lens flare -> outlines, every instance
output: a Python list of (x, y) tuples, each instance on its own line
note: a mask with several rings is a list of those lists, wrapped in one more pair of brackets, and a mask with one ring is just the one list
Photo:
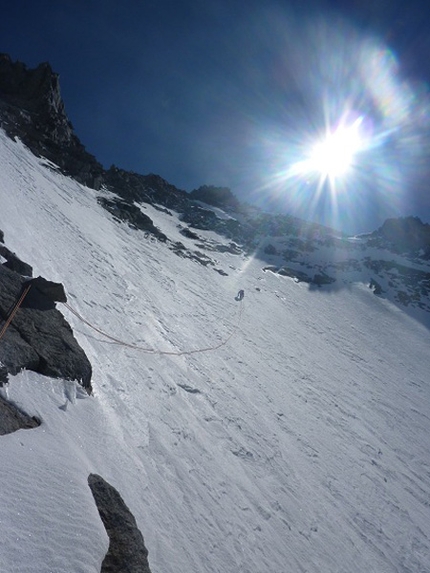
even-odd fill
[(343, 122), (333, 130), (329, 128), (323, 138), (314, 143), (310, 149), (308, 158), (300, 163), (304, 174), (311, 173), (317, 173), (324, 179), (328, 179), (333, 182), (337, 178), (346, 174), (352, 168), (356, 156), (365, 146), (364, 140), (360, 133), (360, 128), (363, 118), (359, 117), (352, 124), (346, 124)]
[(410, 210), (412, 195), (417, 193), (417, 183), (427, 181), (430, 161), (430, 93), (428, 87), (404, 77), (396, 55), (383, 43), (340, 21), (335, 29), (327, 22), (320, 22), (298, 32), (288, 31), (284, 57), (278, 71), (278, 78), (284, 70), (285, 108), (284, 122), (267, 126), (260, 141), (264, 149), (265, 167), (260, 186), (256, 190), (270, 209), (289, 213), (339, 229), (367, 230), (368, 220), (381, 224), (385, 218), (399, 215)]

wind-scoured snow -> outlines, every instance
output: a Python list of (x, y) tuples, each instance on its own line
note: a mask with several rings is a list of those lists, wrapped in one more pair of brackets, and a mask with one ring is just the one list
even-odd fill
[[(58, 304), (92, 363), (94, 395), (88, 398), (76, 383), (50, 379), (26, 371), (18, 375), (1, 392), (31, 415), (42, 418), (42, 426), (0, 437), (0, 571), (7, 573), (97, 573), (107, 550), (108, 540), (86, 481), (90, 472), (100, 474), (120, 492), (144, 536), (152, 573), (364, 573), (424, 573), (430, 571), (430, 334), (423, 320), (416, 320), (359, 282), (340, 288), (325, 286), (320, 289), (262, 270), (264, 263), (257, 258), (216, 252), (217, 265), (229, 274), (224, 276), (191, 260), (178, 257), (164, 245), (116, 220), (97, 203), (97, 192), (64, 177), (0, 132), (0, 227), (5, 233), (5, 244), (45, 278), (64, 283), (70, 305), (88, 321), (111, 336), (156, 352), (146, 352), (117, 344), (91, 329), (62, 305)], [(177, 241), (179, 219), (148, 206), (145, 211), (164, 234)], [(217, 346), (231, 336), (228, 342), (213, 351), (190, 354), (179, 353)], [(243, 304), (234, 300), (239, 289), (246, 290)], [(215, 234), (199, 230), (200, 235), (213, 239)], [(193, 240), (180, 236), (191, 249)]]

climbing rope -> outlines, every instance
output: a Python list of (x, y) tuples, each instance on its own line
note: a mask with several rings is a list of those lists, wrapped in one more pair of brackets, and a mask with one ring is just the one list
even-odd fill
[(188, 355), (199, 353), (203, 353), (216, 350), (227, 344), (237, 331), (240, 325), (242, 317), (244, 304), (242, 298), (240, 305), (238, 320), (234, 328), (227, 338), (216, 345), (187, 351), (163, 351), (151, 348), (144, 347), (137, 344), (126, 342), (110, 335), (88, 321), (84, 318), (72, 307), (67, 303), (61, 303), (82, 322), (92, 329), (116, 344), (136, 350), (151, 354), (177, 356)]
[(28, 293), (31, 287), (30, 283), (26, 288), (21, 295), (21, 296), (15, 305), (12, 309), (9, 316), (6, 321), (1, 331), (0, 332), (0, 340), (2, 339), (7, 330), (7, 329), (15, 316), (18, 310)]

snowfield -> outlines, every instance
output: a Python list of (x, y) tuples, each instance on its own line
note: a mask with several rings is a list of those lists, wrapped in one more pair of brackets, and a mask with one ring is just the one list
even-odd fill
[[(0, 227), (5, 233), (5, 244), (44, 278), (64, 283), (70, 305), (89, 322), (110, 335), (149, 351), (118, 345), (78, 320), (65, 306), (58, 304), (92, 363), (94, 395), (89, 398), (75, 382), (54, 380), (27, 371), (13, 377), (1, 393), (43, 421), (41, 427), (0, 437), (0, 571), (6, 573), (97, 573), (107, 550), (108, 540), (87, 483), (89, 473), (98, 473), (118, 490), (136, 519), (144, 537), (152, 573), (427, 573), (430, 569), (430, 334), (425, 313), (415, 319), (359, 282), (311, 289), (309, 285), (262, 270), (264, 262), (258, 258), (216, 252), (217, 264), (228, 276), (172, 253), (164, 245), (116, 220), (96, 202), (98, 193), (63, 176), (0, 131)], [(148, 205), (144, 210), (167, 236), (192, 248), (194, 242), (178, 234), (178, 219)], [(234, 299), (239, 289), (246, 290), (242, 304)], [(199, 235), (216, 239), (214, 233), (199, 231)], [(204, 352), (181, 353), (220, 346)]]

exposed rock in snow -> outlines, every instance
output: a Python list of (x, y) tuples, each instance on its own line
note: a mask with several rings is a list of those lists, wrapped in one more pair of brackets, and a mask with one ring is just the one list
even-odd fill
[[(406, 252), (383, 236), (348, 237), (289, 216), (274, 216), (251, 210), (223, 218), (220, 207), (201, 208), (159, 176), (142, 176), (111, 168), (103, 192), (85, 188), (33, 155), (19, 142), (11, 142), (0, 129), (2, 223), (13, 248), (43, 274), (47, 268), (65, 283), (87, 325), (75, 331), (95, 367), (96, 393), (90, 400), (80, 385), (22, 372), (9, 382), (8, 398), (46, 422), (33, 432), (17, 432), (1, 438), (1, 533), (0, 571), (97, 572), (109, 546), (106, 534), (88, 488), (88, 474), (99, 483), (107, 514), (120, 496), (92, 472), (96, 471), (117, 485), (145, 534), (153, 569), (165, 573), (180, 571), (214, 573), (292, 571), (327, 572), (400, 571), (419, 573), (430, 570), (429, 384), (430, 268), (423, 242)], [(112, 516), (112, 549), (102, 571), (147, 571), (146, 550), (129, 513)], [(113, 196), (145, 212), (168, 239), (164, 244), (110, 215), (97, 202), (97, 195)], [(19, 347), (33, 353), (36, 371), (46, 373), (38, 350), (21, 337), (14, 320), (0, 344), (6, 358)], [(143, 561), (114, 569), (114, 541), (136, 541)], [(0, 290), (10, 278), (14, 287), (4, 308), (13, 305), (25, 279), (2, 266)], [(34, 308), (22, 308), (16, 316), (28, 316), (30, 324), (56, 309), (42, 297)], [(119, 340), (137, 342), (141, 348), (104, 339), (85, 328), (92, 323)], [(199, 239), (179, 233), (187, 216)], [(17, 104), (15, 117), (30, 121), (38, 118)], [(0, 102), (1, 121), (8, 122), (13, 104)], [(247, 290), (245, 302), (239, 305), (233, 299), (238, 288)], [(314, 285), (317, 276), (337, 278), (333, 284)], [(60, 167), (68, 147), (58, 149)], [(34, 330), (37, 339), (53, 334)]]
[(13, 404), (5, 399), (0, 395), (0, 435), (8, 434), (16, 431), (20, 429), (29, 429), (34, 428), (40, 425), (40, 421), (35, 417), (31, 417), (21, 411)]
[(0, 107), (1, 115), (0, 124), (11, 137), (18, 137), (38, 156), (42, 156), (55, 162), (63, 172), (86, 184), (96, 188), (100, 187), (103, 168), (85, 148), (74, 133), (73, 127), (66, 114), (63, 101), (60, 93), (59, 76), (53, 71), (48, 63), (41, 63), (36, 69), (29, 69), (22, 62), (13, 62), (7, 54), (0, 54)]
[(219, 187), (204, 185), (194, 190), (190, 194), (191, 198), (195, 200), (200, 201), (219, 207), (226, 207), (239, 208), (239, 202), (230, 189), (226, 187)]
[(148, 561), (148, 551), (145, 546), (143, 537), (137, 526), (136, 521), (117, 490), (97, 474), (89, 474), (88, 482), (94, 497), (100, 515), (110, 540), (108, 551), (102, 563), (101, 573), (151, 573)]
[(3, 386), (3, 384), (7, 383), (8, 377), (8, 372), (6, 367), (1, 363), (0, 364), (0, 386)]
[(51, 282), (39, 277), (28, 282), (19, 274), (1, 264), (0, 269), (0, 315), (3, 320), (3, 329), (14, 311), (18, 302), (25, 291), (26, 285), (30, 288), (0, 340), (0, 360), (10, 374), (15, 374), (25, 368), (50, 376), (72, 380), (78, 380), (87, 391), (91, 392), (92, 367), (84, 352), (75, 339), (71, 328), (62, 315), (55, 307), (54, 300), (66, 302), (66, 296), (61, 284)]
[(142, 230), (155, 236), (159, 240), (165, 242), (167, 238), (160, 230), (155, 227), (151, 218), (146, 215), (136, 206), (118, 198), (111, 199), (103, 197), (99, 197), (98, 202), (105, 208), (115, 217), (119, 220), (128, 223), (132, 228)]
[(6, 247), (4, 245), (0, 245), (0, 255), (7, 261), (2, 265), (22, 275), (31, 277), (33, 272), (32, 268), (29, 264), (25, 263), (18, 258), (16, 254), (11, 251)]

